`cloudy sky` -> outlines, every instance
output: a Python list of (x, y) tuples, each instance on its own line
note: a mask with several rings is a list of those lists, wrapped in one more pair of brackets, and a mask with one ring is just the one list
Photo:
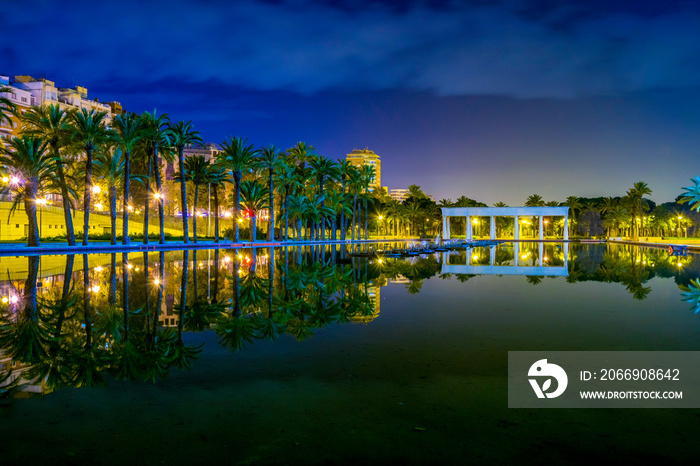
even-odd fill
[(46, 77), (61, 87), (86, 86), (90, 97), (119, 101), (130, 111), (158, 110), (176, 120), (191, 120), (207, 141), (218, 142), (229, 136), (241, 136), (260, 146), (272, 144), (285, 149), (300, 141), (316, 146), (318, 153), (338, 160), (353, 148), (371, 148), (382, 157), (382, 184), (393, 189), (416, 183), (437, 199), (466, 196), (490, 203), (500, 201), (521, 206), (529, 194), (538, 193), (548, 200), (562, 200), (567, 196), (622, 195), (635, 181), (647, 181), (657, 202), (672, 201), (700, 168), (700, 1), (532, 0), (407, 1), (205, 0), (127, 0), (103, 2), (80, 0), (0, 0), (0, 74)]

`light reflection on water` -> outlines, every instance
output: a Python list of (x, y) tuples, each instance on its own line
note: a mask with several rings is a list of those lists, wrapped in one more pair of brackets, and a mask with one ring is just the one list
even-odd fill
[[(466, 416), (489, 416), (477, 404), (497, 411), (504, 408), (507, 350), (697, 350), (699, 286), (700, 266), (695, 256), (671, 257), (666, 251), (614, 245), (520, 243), (397, 259), (368, 256), (369, 250), (313, 247), (277, 249), (166, 252), (0, 259), (1, 296), (0, 358), (5, 400), (36, 392), (61, 402), (68, 387), (86, 387), (105, 384), (137, 398), (154, 390), (177, 407), (187, 398), (202, 396), (201, 390), (216, 390), (218, 401), (241, 393), (278, 410), (292, 425), (299, 419), (274, 401), (285, 387), (294, 393), (299, 404), (312, 412), (320, 396), (335, 406), (333, 413), (341, 420), (360, 405), (376, 414), (344, 421), (365, 424), (380, 413), (396, 425), (403, 422), (383, 404), (415, 402), (414, 424), (439, 422), (425, 411), (437, 409), (450, 429), (463, 429)], [(441, 438), (430, 437), (433, 444), (447, 446), (459, 440), (444, 432)], [(78, 403), (86, 403), (105, 392), (81, 390)], [(194, 403), (210, 416), (202, 400)], [(156, 383), (147, 387), (135, 382), (144, 380)], [(178, 387), (179, 395), (171, 395), (171, 387)], [(265, 411), (266, 422), (274, 415)]]

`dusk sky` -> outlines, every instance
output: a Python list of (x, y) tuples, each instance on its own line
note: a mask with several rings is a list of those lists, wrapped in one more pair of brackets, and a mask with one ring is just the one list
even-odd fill
[(382, 158), (382, 185), (400, 189), (416, 183), (438, 200), (463, 195), (491, 204), (500, 201), (519, 206), (534, 192), (549, 200), (563, 201), (566, 196), (620, 196), (636, 181), (647, 181), (656, 202), (672, 201), (700, 170), (700, 2), (587, 0), (437, 1), (412, 2), (368, 1), (314, 2), (298, 0), (244, 1), (200, 0), (127, 0), (104, 2), (80, 0), (1, 0), (0, 74), (46, 77), (61, 87), (85, 86), (99, 101), (119, 100), (128, 111), (158, 110), (176, 120), (191, 120), (207, 141), (219, 143), (228, 136), (243, 136), (258, 146), (273, 144), (285, 150), (301, 140), (316, 147), (318, 153), (337, 160), (355, 148), (370, 148)]

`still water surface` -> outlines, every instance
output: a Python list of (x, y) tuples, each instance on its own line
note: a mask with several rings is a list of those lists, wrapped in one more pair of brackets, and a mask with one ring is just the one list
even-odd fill
[(700, 262), (696, 256), (670, 257), (667, 252), (627, 246), (525, 243), (397, 259), (366, 257), (338, 247), (173, 252), (0, 258), (0, 376), (3, 388), (0, 410), (3, 465), (34, 460), (58, 464), (122, 464), (126, 461), (163, 464), (197, 464), (211, 460), (249, 464), (437, 463), (444, 464), (526, 462), (586, 463), (598, 455), (624, 462), (654, 458), (666, 463), (687, 461), (695, 455), (694, 441), (700, 431), (700, 411), (687, 409), (541, 410), (507, 409), (507, 352), (518, 350), (700, 350), (700, 316), (695, 305), (700, 297), (690, 286), (700, 275)]

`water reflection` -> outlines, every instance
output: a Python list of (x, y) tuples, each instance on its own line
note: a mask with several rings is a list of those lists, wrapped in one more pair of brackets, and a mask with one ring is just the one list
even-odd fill
[[(700, 310), (700, 266), (694, 256), (674, 257), (665, 251), (617, 245), (575, 245), (522, 243), (397, 259), (372, 257), (368, 248), (308, 246), (279, 249), (195, 251), (43, 257), (2, 258), (8, 275), (0, 284), (0, 392), (3, 396), (31, 392), (47, 393), (65, 386), (89, 386), (104, 383), (106, 374), (117, 379), (154, 380), (167, 376), (172, 368), (188, 368), (201, 356), (202, 345), (187, 344), (186, 332), (214, 331), (221, 345), (236, 352), (260, 340), (274, 340), (284, 333), (302, 341), (324, 326), (354, 322), (370, 322), (379, 315), (381, 288), (392, 282), (403, 284), (410, 295), (420, 293), (426, 280), (433, 278), (466, 282), (479, 275), (521, 275), (530, 285), (540, 285), (546, 278), (571, 284), (592, 281), (621, 284), (634, 299), (646, 300), (653, 290), (648, 283), (653, 277), (673, 278), (682, 291), (677, 299), (689, 302), (696, 313)], [(369, 257), (358, 257), (351, 252), (366, 252)]]

